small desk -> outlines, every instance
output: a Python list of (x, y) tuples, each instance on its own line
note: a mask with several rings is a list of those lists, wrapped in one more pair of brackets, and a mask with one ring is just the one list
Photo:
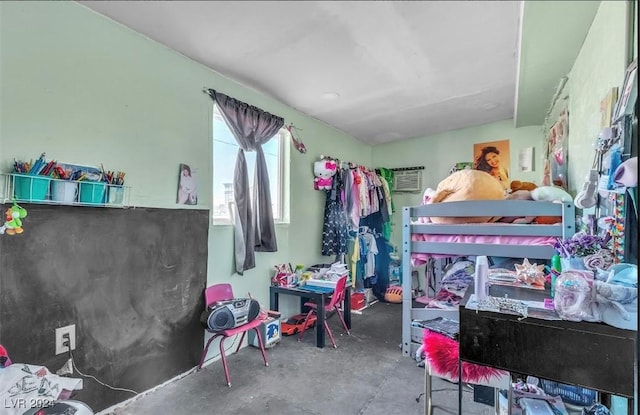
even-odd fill
[[(292, 287), (270, 286), (270, 310), (279, 311), (279, 294), (296, 296), (300, 297), (300, 311), (304, 312), (304, 303), (310, 299), (319, 304), (324, 304), (327, 298), (330, 293), (323, 293), (314, 291), (306, 290), (302, 287)], [(316, 336), (316, 346), (322, 349), (325, 345), (325, 332), (323, 323), (325, 316), (324, 307), (318, 306), (317, 311)], [(351, 329), (351, 304), (350, 288), (348, 285), (345, 289), (344, 311), (343, 309), (345, 322), (348, 328)]]
[(635, 353), (637, 347), (635, 331), (621, 329), (600, 323), (543, 320), (529, 317), (519, 321), (516, 315), (474, 310), (465, 308), (471, 290), (468, 290), (459, 307), (460, 329), (460, 360), (502, 369), (511, 372), (530, 375), (562, 383), (580, 386), (630, 398), (628, 407), (633, 408), (634, 392), (637, 386)]

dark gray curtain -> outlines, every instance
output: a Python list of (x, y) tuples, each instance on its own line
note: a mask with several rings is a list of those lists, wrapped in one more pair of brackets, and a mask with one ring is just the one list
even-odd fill
[[(284, 119), (210, 89), (207, 92), (218, 106), (222, 115), (230, 130), (233, 134), (240, 148), (237, 156), (234, 174), (234, 197), (235, 201), (234, 216), (235, 220), (234, 227), (236, 273), (241, 274), (246, 270), (255, 268), (255, 251), (270, 252), (277, 252), (277, 246), (271, 201), (269, 180), (267, 168), (262, 146), (278, 133), (280, 129), (284, 124)], [(253, 184), (253, 197), (249, 197), (249, 182), (247, 165), (245, 155), (245, 151), (253, 151), (257, 152), (255, 172)]]

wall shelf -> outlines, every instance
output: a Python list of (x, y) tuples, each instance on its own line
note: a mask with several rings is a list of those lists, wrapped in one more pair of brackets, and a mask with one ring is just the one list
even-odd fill
[(44, 176), (14, 173), (0, 173), (0, 203), (12, 203), (14, 200), (19, 203), (26, 203), (60, 205), (120, 208), (128, 208), (131, 188), (123, 185), (111, 185), (103, 182), (76, 181), (55, 179), (48, 176)]

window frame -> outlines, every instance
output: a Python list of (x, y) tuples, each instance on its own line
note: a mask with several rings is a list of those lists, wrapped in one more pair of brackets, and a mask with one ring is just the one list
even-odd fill
[[(279, 207), (278, 212), (274, 212), (274, 222), (276, 225), (289, 223), (287, 193), (288, 179), (288, 162), (290, 153), (286, 144), (290, 141), (289, 132), (284, 125), (271, 140), (278, 139), (277, 178), (269, 176), (270, 184), (275, 179), (277, 179), (276, 195), (272, 194), (272, 205), (275, 199)], [(216, 104), (214, 102), (214, 107), (211, 113), (211, 121), (210, 126), (211, 130), (212, 156), (212, 167), (211, 171), (212, 183), (212, 207), (211, 212), (212, 224), (215, 226), (230, 226), (234, 225), (233, 216), (233, 210), (229, 209), (229, 217), (215, 216), (215, 194), (213, 190), (216, 179), (214, 164), (216, 155), (215, 147), (214, 124), (218, 118), (221, 122), (226, 123), (219, 112)], [(233, 206), (233, 199), (229, 206)], [(249, 179), (251, 184), (251, 176)]]

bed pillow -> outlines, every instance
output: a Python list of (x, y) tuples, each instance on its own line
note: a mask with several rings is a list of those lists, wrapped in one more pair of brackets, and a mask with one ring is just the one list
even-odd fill
[(573, 202), (573, 197), (563, 189), (561, 187), (553, 186), (543, 186), (535, 189), (531, 191), (531, 196), (533, 200), (539, 201), (562, 202)]

